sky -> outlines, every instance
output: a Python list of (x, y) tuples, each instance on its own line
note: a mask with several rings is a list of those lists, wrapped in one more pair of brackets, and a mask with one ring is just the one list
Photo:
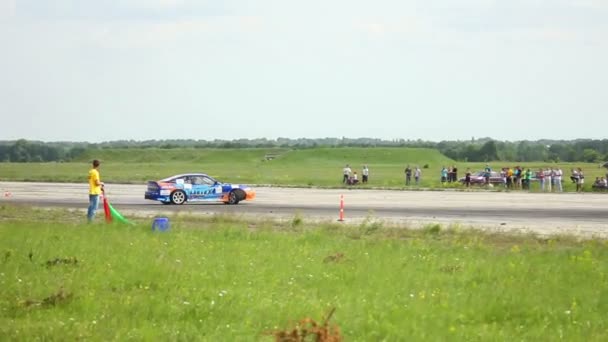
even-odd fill
[(608, 0), (374, 0), (252, 0), (0, 0), (0, 140), (89, 141), (168, 139), (198, 139), (366, 137), (386, 139), (467, 140), (476, 137), (490, 137), (501, 140), (605, 138), (608, 121)]

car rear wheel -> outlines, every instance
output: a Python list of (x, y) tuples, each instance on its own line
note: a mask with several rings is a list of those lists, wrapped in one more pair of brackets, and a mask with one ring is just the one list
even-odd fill
[(236, 191), (232, 191), (229, 193), (228, 200), (228, 204), (238, 204), (239, 200), (239, 197)]
[(171, 194), (171, 203), (175, 204), (180, 205), (186, 202), (186, 195), (183, 191), (179, 190), (177, 190)]

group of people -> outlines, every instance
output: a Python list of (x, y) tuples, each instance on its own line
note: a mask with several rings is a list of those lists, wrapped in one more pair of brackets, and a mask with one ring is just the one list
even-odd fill
[[(525, 170), (519, 166), (514, 167), (505, 167), (501, 169), (500, 174), (504, 181), (505, 187), (512, 189), (520, 189), (529, 190), (533, 179), (539, 179), (542, 191), (545, 191), (544, 171), (540, 168), (539, 172), (535, 173), (529, 168)], [(561, 169), (558, 173), (552, 171), (545, 174), (552, 178), (552, 184), (555, 185), (559, 174), (560, 181), (559, 181), (561, 193)]]
[[(353, 172), (348, 163), (343, 169), (343, 181), (342, 179), (343, 184), (352, 185), (360, 184), (359, 183), (358, 175), (356, 171)], [(369, 178), (369, 169), (367, 165), (364, 165), (361, 174), (362, 174), (362, 178), (361, 182), (363, 183), (367, 183)]]
[(449, 183), (458, 181), (457, 175), (457, 171), (458, 171), (456, 166), (452, 166), (447, 168), (443, 165), (441, 172), (441, 183), (445, 183), (447, 182)]
[(422, 174), (420, 169), (418, 165), (413, 169), (410, 168), (410, 165), (407, 165), (404, 171), (405, 175), (405, 185), (411, 185), (411, 181), (412, 175), (413, 172), (415, 183), (417, 185), (418, 185), (421, 179)]
[(596, 177), (596, 179), (593, 185), (594, 188), (599, 188), (608, 189), (608, 180), (605, 178), (607, 177)]
[[(513, 167), (505, 167), (501, 169), (500, 176), (505, 186), (510, 189), (520, 189), (529, 190), (533, 181), (538, 181), (540, 190), (544, 192), (563, 192), (563, 185), (562, 181), (564, 173), (561, 168), (539, 168), (538, 171), (533, 171), (529, 168), (525, 170), (519, 166)], [(576, 184), (576, 191), (582, 193), (585, 181), (584, 173), (581, 168), (571, 169), (571, 174), (570, 178), (572, 182)], [(492, 170), (487, 163), (483, 173), (486, 184), (491, 184)], [(467, 180), (469, 173), (467, 169)], [(464, 182), (468, 185), (470, 182)]]
[[(501, 168), (499, 172), (493, 172), (489, 164), (487, 164), (481, 173), (487, 185), (493, 184), (502, 184), (509, 189), (518, 189), (529, 190), (533, 181), (538, 183), (541, 192), (563, 192), (563, 180), (564, 174), (561, 168), (539, 168), (536, 172), (529, 168), (525, 169), (519, 166)], [(450, 167), (443, 166), (440, 172), (440, 177), (441, 183), (449, 183), (462, 181), (465, 186), (469, 187), (473, 184), (480, 184), (472, 179), (473, 175), (469, 167), (466, 170), (464, 179), (458, 180), (458, 168), (454, 165)], [(405, 178), (405, 186), (412, 185), (412, 176), (415, 185), (419, 185), (421, 180), (422, 173), (419, 166), (412, 167), (408, 164), (404, 170)], [(360, 180), (357, 172), (352, 170), (348, 163), (343, 169), (343, 176), (342, 183), (349, 185), (354, 185), (359, 184)], [(571, 181), (576, 184), (576, 191), (582, 193), (585, 181), (584, 173), (581, 168), (571, 169)], [(598, 177), (593, 185), (594, 188), (603, 188), (608, 189), (608, 173), (605, 179)], [(360, 183), (367, 183), (369, 179), (369, 169), (367, 165), (364, 165), (361, 172), (362, 178)]]
[(576, 191), (578, 192), (582, 192), (585, 181), (584, 180), (584, 174), (581, 168), (576, 168), (578, 169), (572, 169), (571, 172), (571, 176), (570, 178), (572, 182), (576, 184)]
[[(535, 178), (539, 180), (540, 191), (553, 192), (551, 191), (562, 192), (563, 190), (563, 182), (562, 184), (563, 171), (559, 168), (548, 168), (544, 169), (540, 168), (535, 174)], [(584, 178), (582, 175), (582, 171), (580, 171), (580, 181), (577, 181), (577, 191), (581, 191), (582, 191), (582, 183)], [(579, 185), (581, 186), (580, 190), (579, 189)], [(529, 183), (527, 188), (529, 189)]]
[[(563, 192), (563, 176), (564, 174), (560, 167), (554, 168), (550, 168), (540, 169), (535, 173), (535, 179), (539, 181), (540, 190), (544, 192), (550, 192), (554, 191), (559, 192)], [(585, 184), (585, 178), (583, 170), (580, 168), (571, 169), (570, 179), (576, 186), (576, 192), (582, 192)]]
[[(410, 165), (407, 165), (404, 171), (405, 175), (405, 185), (412, 185), (412, 175), (417, 186), (420, 182), (422, 173), (420, 168), (418, 165), (411, 169)], [(359, 183), (358, 173), (350, 168), (349, 164), (346, 164), (343, 170), (343, 174), (342, 183), (348, 185), (355, 185)], [(362, 184), (368, 183), (369, 177), (369, 169), (367, 165), (364, 165), (361, 173), (362, 177), (361, 182)], [(457, 170), (455, 167), (450, 169), (452, 173), (452, 177), (450, 181), (456, 181), (456, 174)]]

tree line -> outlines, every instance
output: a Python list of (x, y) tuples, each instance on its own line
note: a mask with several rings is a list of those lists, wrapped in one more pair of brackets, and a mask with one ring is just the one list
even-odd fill
[(110, 141), (99, 143), (75, 142), (49, 142), (33, 141), (22, 139), (14, 141), (0, 141), (0, 162), (61, 162), (75, 160), (87, 150), (102, 149), (156, 148), (164, 149), (185, 148), (279, 148), (302, 149), (320, 147), (401, 147), (435, 148), (448, 157), (457, 161), (471, 162), (500, 161), (531, 162), (535, 161), (552, 162), (598, 162), (608, 160), (608, 139), (596, 140), (591, 139), (518, 141), (514, 142), (494, 140), (490, 138), (483, 138), (467, 140), (432, 142), (433, 141), (396, 139), (388, 140), (369, 138), (323, 138), (319, 139), (299, 138), (295, 139), (287, 138), (268, 139), (202, 140), (185, 139), (175, 140), (147, 140), (143, 141), (127, 140)]

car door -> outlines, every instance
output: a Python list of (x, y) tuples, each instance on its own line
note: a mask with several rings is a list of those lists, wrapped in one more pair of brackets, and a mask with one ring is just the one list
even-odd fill
[(504, 177), (498, 172), (496, 172), (492, 171), (491, 176), (491, 183), (498, 184), (503, 184), (505, 181)]
[(205, 197), (208, 199), (216, 199), (222, 197), (222, 188), (221, 184), (214, 179), (208, 176), (201, 176), (202, 180), (202, 181), (206, 186), (206, 193)]
[(192, 184), (192, 188), (190, 198), (196, 200), (201, 200), (205, 198), (209, 191), (210, 190), (208, 185), (204, 183), (203, 177), (198, 175), (191, 175), (193, 176), (189, 176), (190, 183)]

